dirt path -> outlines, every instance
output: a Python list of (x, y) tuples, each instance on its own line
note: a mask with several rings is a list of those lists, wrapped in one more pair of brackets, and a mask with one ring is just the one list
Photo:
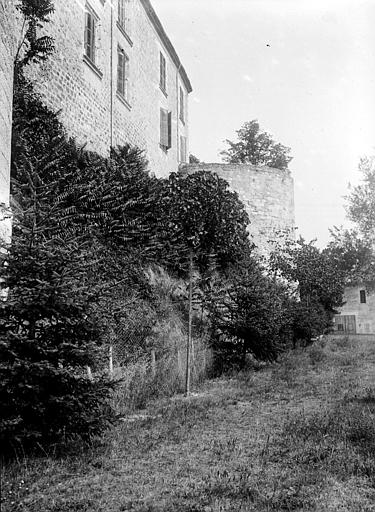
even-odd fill
[[(154, 405), (134, 418), (126, 418), (101, 447), (84, 456), (71, 457), (63, 461), (35, 461), (22, 469), (23, 484), (14, 494), (14, 503), (7, 501), (3, 510), (65, 512), (82, 511), (109, 512), (132, 511), (140, 512), (175, 511), (189, 512), (298, 510), (333, 511), (375, 511), (375, 440), (371, 445), (371, 435), (375, 438), (374, 416), (375, 412), (375, 338), (360, 337), (349, 340), (336, 338), (288, 355), (278, 364), (231, 379), (222, 379), (205, 383), (189, 400), (180, 396)], [(359, 424), (363, 428), (356, 438), (353, 433)]]

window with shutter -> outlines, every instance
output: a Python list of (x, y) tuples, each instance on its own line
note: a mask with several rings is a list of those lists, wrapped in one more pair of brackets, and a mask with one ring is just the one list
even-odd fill
[(94, 15), (91, 11), (86, 11), (85, 16), (85, 21), (84, 44), (84, 49), (85, 55), (91, 62), (95, 63), (95, 47), (96, 19)]
[(166, 109), (160, 108), (160, 144), (163, 149), (166, 150), (170, 149), (172, 145), (172, 123), (171, 121), (172, 117), (172, 113), (167, 111)]
[(130, 32), (130, 13), (129, 15), (130, 8), (130, 4), (129, 0), (118, 0), (118, 24), (125, 32), (129, 34)]
[(164, 56), (160, 51), (160, 87), (165, 94), (166, 91), (166, 61)]

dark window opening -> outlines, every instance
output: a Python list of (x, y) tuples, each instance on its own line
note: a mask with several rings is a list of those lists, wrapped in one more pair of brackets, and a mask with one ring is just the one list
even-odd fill
[(360, 303), (366, 303), (366, 291), (364, 290), (360, 290)]

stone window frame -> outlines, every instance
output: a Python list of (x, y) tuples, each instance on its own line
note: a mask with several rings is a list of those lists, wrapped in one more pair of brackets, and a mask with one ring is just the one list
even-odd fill
[[(84, 31), (84, 50), (83, 57), (86, 64), (102, 79), (103, 74), (100, 70), (97, 63), (98, 51), (97, 42), (99, 38), (98, 33), (99, 22), (100, 18), (95, 11), (87, 1), (85, 6)], [(91, 20), (91, 32), (88, 36), (88, 20)], [(88, 44), (88, 39), (91, 41)]]
[[(118, 57), (117, 66), (117, 95), (122, 102), (129, 108), (131, 108), (129, 101), (130, 96), (129, 75), (130, 77), (129, 68), (129, 57), (124, 50), (119, 44), (117, 47), (117, 59)], [(123, 60), (121, 63), (121, 58)]]
[(133, 42), (131, 38), (131, 20), (129, 15), (130, 9), (130, 0), (118, 0), (117, 26), (122, 34), (126, 39), (131, 46), (133, 46)]
[(164, 95), (167, 96), (167, 63), (166, 58), (163, 53), (164, 52), (160, 51), (159, 62), (159, 86)]
[(360, 303), (362, 304), (366, 304), (367, 300), (366, 302), (366, 290), (362, 289), (364, 290), (360, 290)]

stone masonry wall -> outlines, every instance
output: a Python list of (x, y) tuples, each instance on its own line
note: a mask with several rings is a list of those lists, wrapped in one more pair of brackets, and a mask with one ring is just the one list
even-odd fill
[(244, 204), (250, 219), (249, 232), (260, 254), (267, 256), (272, 248), (270, 241), (278, 238), (278, 232), (281, 231), (285, 233), (283, 237), (293, 238), (295, 225), (294, 208), (294, 183), (289, 171), (283, 171), (272, 168), (242, 164), (201, 163), (203, 164), (192, 164), (180, 166), (181, 173), (193, 173), (201, 170), (213, 172), (228, 182), (231, 189), (238, 193), (240, 199)]
[[(183, 87), (187, 98), (187, 90), (172, 59), (150, 20), (140, 0), (130, 0), (130, 28), (128, 34), (124, 34), (117, 25), (117, 2), (104, 2), (100, 0), (89, 0), (85, 2), (78, 0), (55, 1), (55, 11), (45, 29), (55, 40), (56, 51), (45, 64), (34, 69), (30, 75), (47, 105), (60, 113), (60, 118), (69, 133), (90, 149), (106, 155), (111, 144), (115, 146), (129, 142), (146, 150), (146, 155), (150, 163), (150, 169), (158, 176), (166, 176), (172, 171), (177, 171), (179, 163), (179, 135), (188, 135), (187, 124), (180, 121), (178, 114), (178, 87)], [(97, 41), (96, 48), (98, 73), (83, 60), (85, 4), (92, 8), (98, 17)], [(119, 45), (129, 58), (129, 82), (130, 92), (128, 104), (120, 99), (116, 93), (117, 75), (117, 49)], [(172, 148), (165, 152), (160, 146), (160, 107), (172, 112)], [(167, 96), (159, 89), (159, 54), (162, 50), (167, 62)]]
[[(10, 166), (11, 142), (12, 106), (13, 88), (13, 61), (16, 47), (16, 43), (14, 31), (15, 19), (13, 11), (13, 0), (0, 0), (0, 206), (9, 207)], [(8, 238), (10, 231), (10, 220), (4, 217), (4, 211), (0, 209), (0, 238)]]
[(13, 85), (13, 62), (15, 50), (14, 27), (14, 19), (11, 0), (0, 0), (0, 100), (0, 204), (9, 205), (9, 179), (11, 140), (12, 107)]

